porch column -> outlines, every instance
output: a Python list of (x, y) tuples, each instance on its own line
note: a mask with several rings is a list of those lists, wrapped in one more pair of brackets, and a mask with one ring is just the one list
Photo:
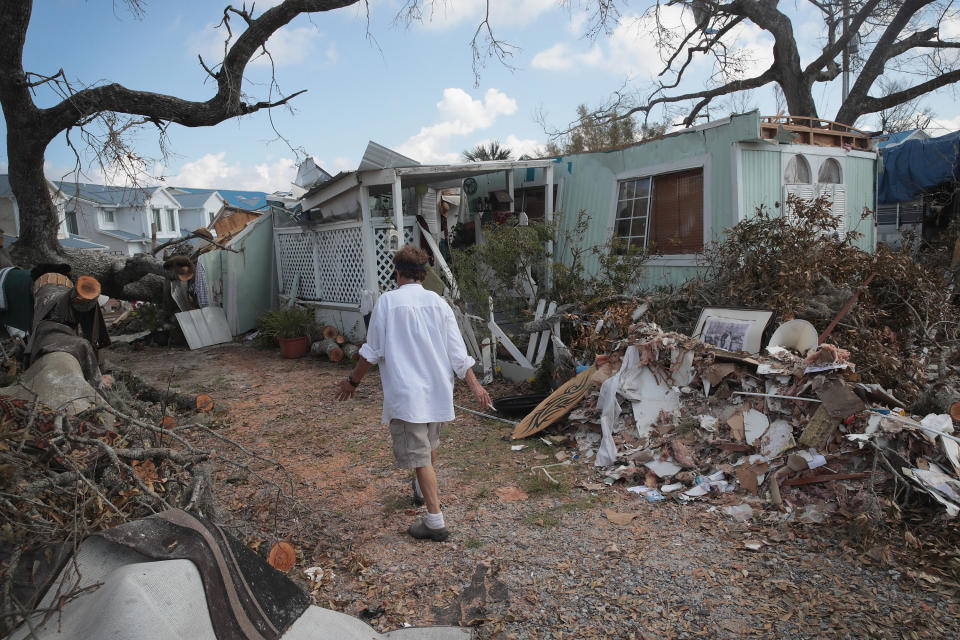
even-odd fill
[(371, 214), (369, 204), (369, 188), (365, 185), (360, 185), (361, 222), (361, 239), (363, 255), (364, 277), (364, 287), (373, 293), (374, 301), (378, 298), (379, 292), (378, 277), (376, 259), (376, 246)]
[[(553, 191), (554, 169), (552, 164), (545, 167), (545, 221), (548, 226), (552, 225), (554, 221), (554, 206)], [(552, 289), (553, 285), (553, 264), (554, 258), (553, 254), (554, 244), (552, 236), (546, 243), (546, 252), (548, 257), (546, 266), (545, 279), (545, 283), (547, 290)]]
[(510, 211), (515, 213), (515, 196), (514, 192), (515, 188), (514, 177), (514, 171), (511, 169), (507, 169), (505, 173), (506, 190), (510, 198)]
[(398, 233), (398, 249), (402, 247), (405, 243), (404, 236), (403, 207), (401, 180), (400, 176), (394, 173), (394, 179), (392, 187), (393, 209), (395, 227)]

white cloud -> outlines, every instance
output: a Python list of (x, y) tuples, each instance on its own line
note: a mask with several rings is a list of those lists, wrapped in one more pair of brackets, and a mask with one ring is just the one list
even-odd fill
[(460, 157), (460, 151), (449, 151), (449, 145), (454, 138), (467, 135), (473, 132), (491, 127), (499, 116), (514, 114), (517, 109), (516, 101), (500, 91), (490, 88), (484, 95), (483, 100), (474, 99), (464, 90), (457, 88), (446, 88), (443, 93), (443, 97), (437, 105), (441, 120), (434, 124), (424, 127), (396, 149), (399, 152), (421, 162), (430, 163), (447, 163), (454, 162)]
[(332, 65), (336, 64), (339, 58), (339, 53), (335, 42), (331, 41), (328, 45), (325, 53), (327, 61)]
[(578, 37), (584, 34), (584, 30), (586, 29), (590, 15), (587, 10), (572, 10), (571, 13), (570, 19), (567, 25), (567, 29), (570, 34)]
[(935, 118), (927, 129), (927, 132), (932, 136), (938, 136), (955, 131), (960, 130), (960, 115), (952, 118)]
[[(316, 55), (318, 42), (324, 36), (313, 24), (300, 27), (285, 27), (275, 32), (267, 42), (267, 48), (276, 66), (295, 65), (301, 63), (312, 56)], [(227, 35), (225, 30), (216, 28), (216, 23), (210, 23), (202, 31), (196, 32), (188, 37), (188, 46), (193, 54), (202, 56), (209, 68), (222, 62), (224, 55), (224, 43)], [(250, 65), (269, 66), (270, 59), (260, 51), (252, 57)], [(325, 56), (331, 63), (336, 61), (336, 50), (335, 45), (332, 41), (328, 46)], [(236, 40), (236, 31), (230, 42), (231, 46)]]
[[(616, 28), (602, 43), (595, 43), (584, 51), (576, 51), (573, 45), (563, 42), (558, 43), (534, 56), (532, 67), (549, 70), (565, 70), (575, 68), (598, 68), (619, 75), (649, 79), (659, 70), (662, 64), (660, 52), (657, 48), (651, 32), (654, 24), (650, 16), (633, 14), (623, 16)], [(683, 10), (676, 6), (668, 6), (661, 9), (661, 20), (666, 26), (677, 27), (682, 26)]]
[(321, 165), (324, 169), (335, 174), (341, 171), (349, 171), (354, 169), (358, 166), (358, 162), (347, 157), (339, 156), (333, 159), (332, 164), (328, 167), (322, 164)]
[[(559, 42), (535, 55), (531, 63), (534, 68), (557, 71), (588, 68), (604, 70), (617, 75), (623, 75), (643, 81), (650, 81), (663, 67), (665, 50), (658, 49), (653, 33), (655, 24), (651, 15), (624, 15), (610, 35), (600, 43), (595, 43), (583, 49), (585, 41)], [(772, 39), (766, 32), (752, 24), (741, 24), (733, 29), (728, 40), (731, 47), (739, 52), (741, 63), (739, 76), (744, 77), (758, 73), (765, 69), (772, 60)], [(679, 33), (686, 33), (692, 22), (692, 16), (679, 5), (661, 7), (660, 22), (665, 27)], [(708, 76), (712, 65), (711, 58), (699, 55), (685, 74), (698, 74), (704, 81)]]
[(297, 169), (293, 159), (283, 158), (270, 163), (262, 163), (254, 165), (229, 164), (225, 160), (226, 152), (209, 153), (194, 161), (182, 165), (176, 174), (164, 176), (164, 184), (183, 187), (237, 189), (271, 192), (288, 189)]
[[(456, 27), (465, 22), (478, 24), (483, 19), (486, 8), (486, 0), (439, 0), (431, 2), (428, 0), (422, 16), (422, 26), (427, 29), (440, 30)], [(562, 4), (557, 0), (499, 0), (490, 5), (490, 21), (495, 29), (506, 26), (515, 27), (524, 26), (545, 12), (558, 8)]]
[(945, 16), (940, 22), (939, 27), (939, 37), (943, 40), (954, 40), (960, 37), (960, 13), (955, 12)]

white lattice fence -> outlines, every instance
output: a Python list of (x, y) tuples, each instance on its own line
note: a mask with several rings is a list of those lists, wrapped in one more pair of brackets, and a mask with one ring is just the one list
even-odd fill
[(363, 250), (360, 226), (318, 231), (316, 235), (315, 255), (320, 276), (317, 289), (321, 301), (360, 305), (360, 293), (364, 286)]
[(360, 305), (360, 293), (365, 283), (362, 237), (358, 224), (313, 230), (285, 230), (275, 234), (282, 295), (290, 296), (295, 275), (299, 275), (299, 283), (296, 297), (300, 299), (340, 304)]
[(281, 294), (290, 296), (295, 275), (299, 275), (298, 289), (296, 296), (303, 299), (317, 299), (316, 290), (316, 272), (314, 264), (314, 234), (310, 232), (299, 232), (295, 233), (282, 233), (276, 234), (276, 242), (277, 258), (281, 287)]
[[(374, 234), (374, 238), (376, 249), (376, 257), (377, 279), (381, 291), (388, 291), (396, 288), (396, 283), (392, 276), (394, 271), (393, 256), (387, 248), (388, 231), (394, 227), (386, 224), (386, 226), (376, 226)], [(404, 226), (404, 244), (414, 244), (417, 240), (412, 226)]]

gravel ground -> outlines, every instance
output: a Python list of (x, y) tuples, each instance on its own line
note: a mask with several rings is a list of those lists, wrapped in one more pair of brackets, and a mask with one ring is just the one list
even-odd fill
[[(292, 475), (302, 509), (277, 515), (272, 491), (251, 474), (225, 468), (216, 474), (219, 501), (235, 516), (258, 524), (264, 531), (245, 540), (265, 550), (273, 538), (288, 538), (298, 547), (298, 562), (289, 575), (310, 588), (318, 604), (365, 618), (379, 630), (452, 622), (476, 624), (476, 638), (960, 638), (960, 604), (948, 583), (882, 551), (905, 546), (903, 539), (879, 539), (841, 515), (822, 525), (778, 524), (774, 514), (759, 512), (751, 523), (738, 523), (721, 514), (715, 503), (649, 503), (626, 491), (623, 482), (591, 492), (580, 485), (601, 482), (591, 465), (573, 464), (549, 469), (559, 486), (530, 471), (533, 466), (554, 463), (558, 448), (533, 439), (523, 451), (511, 451), (508, 425), (464, 413), (444, 428), (437, 467), (445, 516), (453, 534), (446, 543), (413, 541), (404, 531), (420, 512), (409, 498), (410, 473), (394, 469), (388, 435), (379, 423), (381, 396), (376, 372), (369, 374), (352, 402), (336, 403), (333, 388), (349, 368), (312, 359), (284, 360), (275, 352), (232, 343), (195, 352), (178, 349), (112, 349), (109, 358), (159, 385), (188, 393), (209, 392), (218, 404), (213, 419), (221, 434), (281, 463)], [(320, 566), (323, 576), (307, 586), (302, 570)], [(456, 404), (474, 406), (465, 386), (458, 384)], [(494, 397), (516, 393), (515, 388), (499, 383), (489, 389)], [(635, 516), (625, 524), (617, 524), (605, 512)]]

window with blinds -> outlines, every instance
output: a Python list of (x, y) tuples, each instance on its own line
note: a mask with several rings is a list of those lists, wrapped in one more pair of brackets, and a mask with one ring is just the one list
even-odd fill
[(619, 253), (645, 249), (667, 255), (694, 254), (703, 250), (703, 174), (702, 167), (690, 170), (648, 177), (624, 180), (619, 183), (614, 236), (617, 241), (615, 250)]

